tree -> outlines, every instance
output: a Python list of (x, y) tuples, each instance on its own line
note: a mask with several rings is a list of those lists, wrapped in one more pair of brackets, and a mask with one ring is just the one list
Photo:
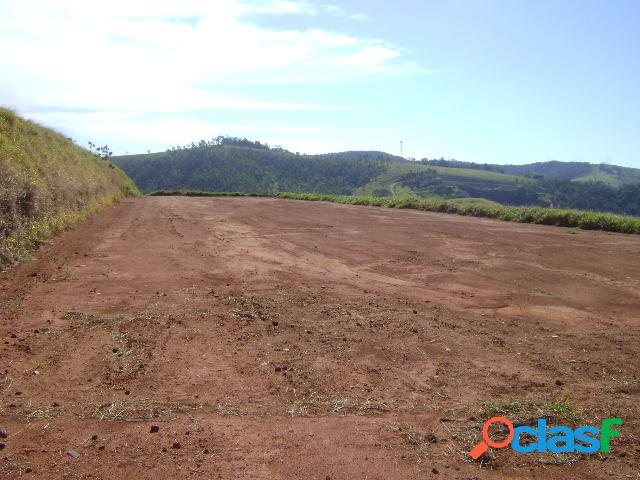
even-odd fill
[(107, 145), (102, 146), (98, 146), (90, 141), (88, 143), (90, 152), (106, 161), (114, 154)]

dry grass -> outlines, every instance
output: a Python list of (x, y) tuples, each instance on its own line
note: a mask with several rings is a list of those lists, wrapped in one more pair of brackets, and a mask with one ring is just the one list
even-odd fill
[(385, 403), (369, 398), (359, 400), (346, 397), (331, 397), (327, 395), (316, 392), (312, 393), (297, 399), (290, 403), (287, 409), (287, 413), (292, 417), (324, 415), (329, 414), (341, 415), (353, 414), (368, 415), (390, 411), (391, 407)]
[(69, 311), (65, 313), (62, 318), (71, 322), (70, 329), (110, 329), (132, 323), (140, 323), (144, 322), (151, 323), (158, 323), (156, 316), (148, 310), (143, 310), (130, 317), (122, 315), (105, 315), (93, 314), (76, 311)]
[(50, 406), (37, 408), (33, 410), (26, 414), (27, 421), (30, 422), (34, 420), (47, 420), (56, 418), (60, 416), (60, 411)]
[(93, 411), (87, 416), (92, 418), (96, 418), (102, 421), (129, 422), (145, 421), (153, 419), (176, 419), (178, 414), (189, 414), (203, 409), (202, 404), (190, 404), (173, 402), (171, 403), (164, 403), (156, 401), (152, 399), (140, 399), (131, 401), (119, 400), (105, 403), (98, 405), (94, 405)]
[(89, 329), (98, 329), (96, 328), (107, 329), (112, 328), (126, 320), (124, 317), (118, 315), (112, 316), (101, 316), (74, 311), (68, 311), (63, 317), (63, 319), (72, 321), (71, 328), (74, 329), (84, 328)]
[(32, 249), (92, 213), (128, 195), (134, 195), (138, 193), (132, 182), (120, 169), (79, 147), (63, 136), (17, 116), (7, 109), (0, 108), (0, 268), (8, 266), (27, 256)]
[(222, 403), (217, 406), (217, 411), (218, 415), (225, 416), (239, 416), (241, 415), (240, 410), (236, 407), (227, 402)]

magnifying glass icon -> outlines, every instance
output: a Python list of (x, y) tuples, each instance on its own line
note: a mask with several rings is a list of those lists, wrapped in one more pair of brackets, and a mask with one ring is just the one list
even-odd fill
[[(474, 447), (469, 453), (472, 458), (476, 460), (487, 451), (489, 446), (493, 448), (503, 448), (510, 444), (514, 436), (514, 426), (506, 417), (493, 417), (484, 424), (482, 431), (483, 440)], [(493, 441), (489, 436), (489, 427), (495, 423), (502, 423), (507, 426), (509, 433), (505, 440), (498, 442)]]

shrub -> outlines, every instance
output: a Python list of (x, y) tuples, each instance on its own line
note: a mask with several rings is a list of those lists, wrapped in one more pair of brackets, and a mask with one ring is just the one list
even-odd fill
[(424, 199), (415, 196), (389, 197), (348, 196), (292, 193), (280, 193), (276, 196), (280, 198), (313, 201), (325, 201), (337, 203), (376, 206), (381, 206), (391, 208), (405, 208), (478, 217), (484, 217), (513, 222), (538, 224), (567, 227), (573, 227), (588, 230), (598, 230), (623, 233), (640, 234), (640, 218), (607, 213), (575, 210), (534, 207), (521, 207), (458, 203), (454, 200)]

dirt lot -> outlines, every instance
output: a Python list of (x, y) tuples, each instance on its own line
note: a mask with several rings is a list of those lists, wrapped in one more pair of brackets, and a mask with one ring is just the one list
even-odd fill
[[(7, 432), (0, 455), (0, 478), (134, 478), (359, 479), (640, 478), (640, 237), (508, 223), (418, 212), (259, 198), (199, 198), (155, 197), (125, 201), (62, 236), (36, 260), (24, 264), (0, 280), (0, 430)], [(508, 449), (494, 450), (472, 463), (466, 453), (480, 440), (483, 421), (497, 413), (527, 424), (543, 414), (555, 424), (596, 424), (610, 415), (623, 418), (622, 437), (612, 439), (612, 454), (517, 454)]]

